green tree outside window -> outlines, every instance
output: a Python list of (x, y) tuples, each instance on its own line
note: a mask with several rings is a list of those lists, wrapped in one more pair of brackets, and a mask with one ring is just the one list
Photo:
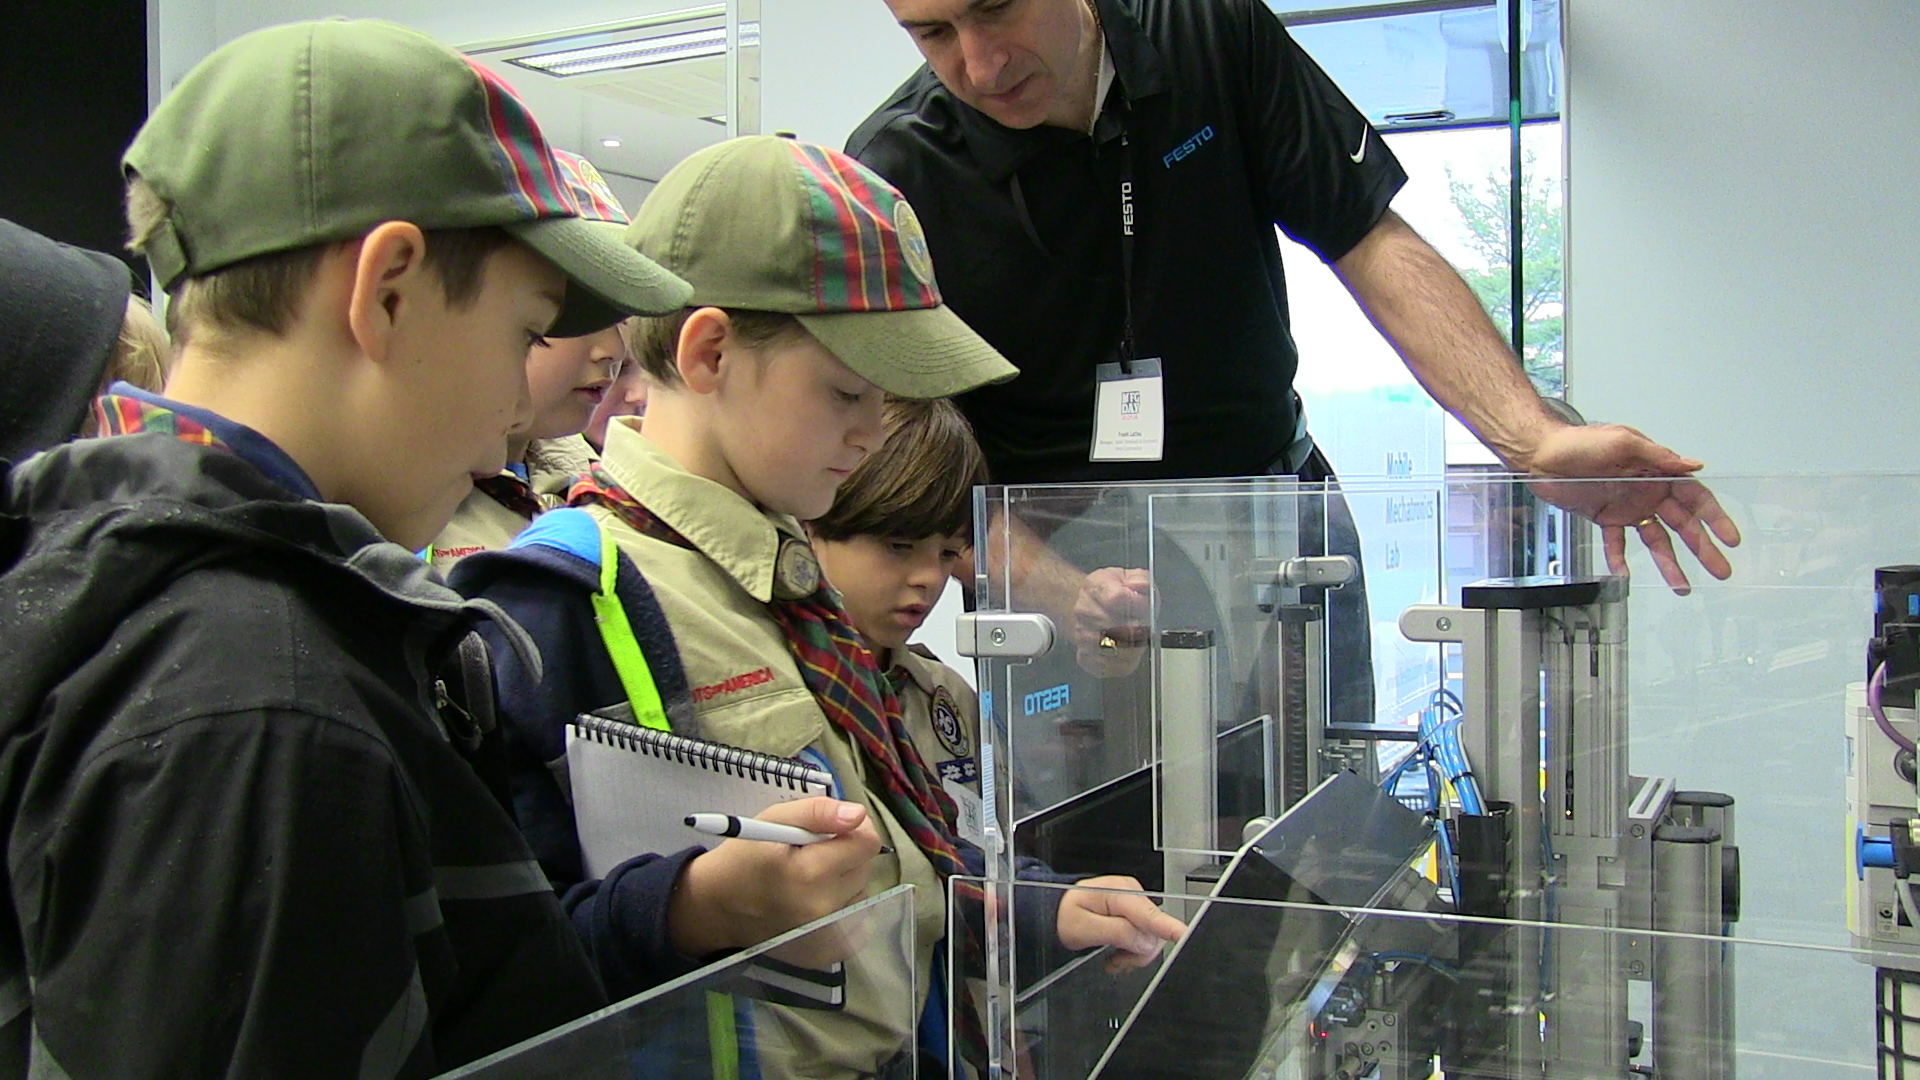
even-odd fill
[[(1529, 146), (1522, 151), (1523, 169), (1522, 242), (1520, 249), (1524, 293), (1521, 305), (1524, 321), (1521, 358), (1526, 372), (1542, 396), (1564, 397), (1563, 202), (1557, 175), (1536, 167), (1537, 153)], [(1460, 271), (1502, 333), (1511, 341), (1512, 295), (1510, 225), (1511, 186), (1505, 169), (1476, 178), (1463, 178), (1447, 168), (1450, 197), (1467, 229), (1466, 243), (1482, 265), (1462, 264)]]

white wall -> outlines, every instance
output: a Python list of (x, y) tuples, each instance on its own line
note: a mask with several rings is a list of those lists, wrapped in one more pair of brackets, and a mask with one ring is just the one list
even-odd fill
[(840, 148), (849, 134), (919, 66), (922, 60), (908, 35), (896, 24), (882, 0), (761, 0), (762, 132), (790, 131), (807, 140)]
[[(206, 55), (229, 40), (266, 26), (331, 15), (385, 19), (408, 25), (456, 47), (520, 36), (552, 33), (689, 6), (692, 0), (555, 0), (537, 5), (518, 0), (299, 0), (149, 0), (150, 94), (155, 102)], [(658, 177), (687, 155), (721, 138), (723, 129), (696, 119), (665, 115), (495, 62), (491, 66), (514, 86), (554, 145), (584, 154), (597, 164), (629, 212), (637, 208)], [(617, 135), (624, 144), (615, 150), (601, 146), (601, 138)]]
[[(1920, 404), (1920, 29), (1920, 0), (1847, 0), (1795, 4), (1726, 0), (1563, 0), (1567, 51), (1568, 397), (1590, 419), (1627, 422), (1708, 463), (1709, 475), (1916, 470), (1900, 419)], [(1659, 590), (1653, 569), (1636, 553), (1630, 684), (1633, 768), (1679, 777), (1681, 786), (1734, 792), (1749, 903), (1738, 936), (1836, 943), (1845, 942), (1846, 834), (1842, 691), (1862, 673), (1872, 565), (1920, 558), (1920, 532), (1870, 526), (1920, 509), (1846, 503), (1862, 484), (1724, 480), (1718, 490), (1753, 542), (1731, 553), (1736, 576), (1679, 599)], [(1756, 953), (1739, 961), (1742, 1067), (1783, 1067), (1766, 1075), (1871, 1076), (1871, 968), (1804, 965), (1787, 955)], [(1846, 1031), (1810, 1022), (1809, 1000), (1861, 1010)], [(1801, 550), (1768, 549), (1781, 523), (1818, 535)], [(1869, 529), (1873, 557), (1861, 559), (1846, 537)], [(1783, 666), (1776, 642), (1795, 644), (1807, 662)], [(1764, 704), (1741, 699), (1746, 686), (1765, 689)], [(1812, 585), (1818, 572), (1846, 577)]]
[(1588, 418), (1627, 422), (1727, 473), (1911, 468), (1896, 417), (1920, 404), (1920, 64), (1920, 0), (1837, 0), (1820, 4), (1754, 3), (1750, 0), (1564, 0), (1567, 47), (1569, 398)]

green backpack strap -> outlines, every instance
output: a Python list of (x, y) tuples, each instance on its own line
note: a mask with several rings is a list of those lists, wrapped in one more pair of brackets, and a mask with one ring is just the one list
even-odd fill
[[(636, 723), (663, 731), (672, 730), (658, 689), (616, 590), (620, 553), (604, 523), (597, 522), (599, 535), (600, 586), (591, 599), (601, 637), (630, 703)], [(726, 994), (709, 992), (706, 996), (707, 1031), (713, 1080), (739, 1080), (741, 1075), (738, 1025), (733, 998)]]
[(711, 1072), (713, 1080), (740, 1080), (741, 1073), (740, 1064), (739, 1039), (734, 999), (725, 993), (708, 992), (706, 998)]
[(630, 704), (636, 724), (663, 731), (672, 731), (659, 691), (616, 589), (620, 553), (604, 523), (598, 521), (600, 574), (599, 589), (590, 597), (600, 635)]

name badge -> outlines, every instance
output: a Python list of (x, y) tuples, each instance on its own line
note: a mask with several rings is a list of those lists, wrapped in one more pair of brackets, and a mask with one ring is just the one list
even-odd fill
[(1118, 363), (1099, 364), (1097, 368), (1097, 390), (1094, 436), (1089, 461), (1157, 461), (1162, 459), (1164, 444), (1164, 407), (1161, 362), (1157, 357), (1132, 361), (1130, 372), (1124, 372)]
[(942, 781), (943, 788), (954, 801), (958, 809), (958, 831), (961, 837), (977, 846), (985, 848), (984, 812), (982, 798), (963, 783), (948, 779)]

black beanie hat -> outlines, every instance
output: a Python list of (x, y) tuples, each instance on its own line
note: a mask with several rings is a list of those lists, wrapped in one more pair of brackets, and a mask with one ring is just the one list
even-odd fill
[(40, 450), (62, 443), (76, 434), (95, 395), (123, 322), (132, 280), (128, 265), (109, 255), (60, 243), (0, 218), (0, 459), (17, 462)]

